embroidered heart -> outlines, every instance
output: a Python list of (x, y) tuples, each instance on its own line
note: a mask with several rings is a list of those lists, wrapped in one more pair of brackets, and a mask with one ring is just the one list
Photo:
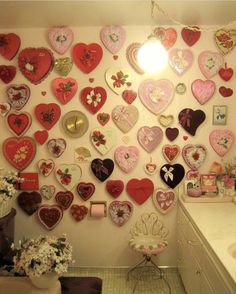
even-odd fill
[(102, 112), (104, 113), (98, 113), (97, 115), (97, 119), (99, 123), (103, 126), (107, 124), (110, 119), (110, 115), (108, 113)]
[(106, 48), (113, 54), (115, 54), (119, 52), (119, 51), (122, 47), (125, 41), (126, 35), (125, 29), (120, 26), (107, 26), (103, 28), (102, 28), (100, 32), (100, 36), (101, 40)]
[(210, 133), (209, 138), (210, 143), (212, 147), (217, 154), (222, 157), (229, 151), (234, 142), (234, 133), (230, 130), (225, 129), (223, 130), (214, 130)]
[(50, 200), (53, 196), (54, 195), (56, 190), (55, 186), (51, 185), (42, 185), (44, 186), (40, 187), (40, 191), (39, 189), (41, 195), (48, 200)]
[(26, 133), (29, 128), (30, 128), (31, 124), (32, 121), (31, 116), (28, 112), (15, 112), (17, 111), (9, 113), (6, 117), (6, 121), (10, 130), (17, 136), (21, 136)]
[(110, 159), (108, 158), (103, 160), (98, 158), (92, 160), (91, 164), (91, 168), (93, 173), (96, 177), (96, 178), (102, 182), (103, 182), (112, 174), (114, 167), (114, 162)]
[(81, 169), (78, 165), (74, 164), (60, 164), (56, 169), (55, 173), (57, 181), (68, 191), (71, 191), (79, 180), (82, 174)]
[(119, 95), (120, 94), (122, 94), (122, 92), (132, 85), (131, 80), (131, 75), (130, 71), (126, 68), (111, 67), (109, 68), (108, 68), (105, 74), (105, 77), (107, 84), (113, 92)]
[(185, 27), (181, 30), (181, 34), (182, 38), (187, 45), (191, 47), (192, 46), (200, 39), (201, 33), (201, 32), (197, 26), (194, 26), (190, 27)]
[(179, 133), (179, 132), (178, 128), (167, 128), (165, 131), (166, 136), (168, 140), (172, 142), (173, 141), (178, 137)]
[(162, 147), (162, 152), (164, 157), (167, 161), (171, 163), (173, 161), (177, 158), (180, 152), (180, 147), (177, 145), (169, 145), (167, 144)]
[(19, 53), (18, 58), (18, 65), (21, 72), (24, 76), (27, 79), (32, 83), (36, 85), (43, 81), (49, 74), (52, 71), (54, 63), (54, 58), (52, 53), (49, 49), (45, 48), (25, 48)]
[(10, 34), (0, 34), (0, 55), (9, 60), (11, 60), (14, 58), (18, 51), (20, 47), (21, 41), (19, 36), (13, 33), (8, 33)]
[(184, 146), (182, 150), (182, 154), (183, 158), (186, 163), (192, 170), (196, 170), (199, 169), (205, 160), (207, 153), (206, 147), (204, 145), (198, 144), (195, 145), (189, 144), (185, 146)]
[(213, 95), (215, 91), (216, 86), (214, 81), (210, 80), (202, 81), (204, 80), (198, 79), (194, 81), (193, 80), (191, 87), (192, 92), (194, 96), (201, 105), (205, 104)]
[(209, 79), (218, 73), (219, 69), (224, 65), (224, 59), (220, 53), (208, 51), (203, 51), (203, 52), (199, 54), (198, 61), (199, 67), (203, 75), (208, 79)]
[(158, 27), (154, 29), (154, 35), (160, 40), (162, 44), (166, 49), (167, 50), (171, 48), (175, 43), (177, 39), (177, 33), (175, 29), (173, 28), (166, 28), (166, 29), (162, 27)]
[(150, 127), (145, 126), (143, 127), (142, 127), (138, 130), (137, 137), (139, 144), (149, 153), (151, 153), (161, 142), (163, 138), (163, 133), (162, 129), (156, 126), (150, 128)]
[(133, 206), (131, 202), (127, 201), (114, 201), (110, 203), (108, 210), (111, 218), (114, 223), (119, 226), (122, 226), (128, 221), (132, 214), (133, 210)]
[(131, 105), (125, 106), (121, 105), (117, 105), (112, 111), (112, 114), (111, 114), (113, 121), (120, 130), (124, 133), (126, 133), (132, 129), (132, 128), (136, 123), (138, 119), (139, 115), (138, 109), (135, 106)]
[(173, 189), (181, 182), (184, 177), (185, 173), (184, 167), (180, 164), (176, 164), (172, 165), (168, 164), (166, 164), (162, 166), (160, 170), (160, 176), (163, 182), (169, 187)]
[(89, 45), (82, 43), (77, 43), (73, 48), (73, 50), (72, 55), (75, 63), (80, 70), (85, 73), (89, 73), (97, 67), (101, 60), (103, 55), (103, 51), (101, 46), (99, 44), (93, 43), (89, 44)]
[(42, 201), (42, 197), (41, 196), (38, 192), (34, 191), (30, 192), (22, 192), (18, 195), (17, 200), (18, 204), (23, 211), (29, 215), (31, 215), (35, 213), (38, 209)]
[(15, 77), (16, 73), (16, 68), (17, 67), (13, 66), (0, 65), (0, 78), (3, 82), (7, 84), (11, 82)]
[(137, 162), (139, 158), (139, 151), (137, 147), (133, 146), (121, 146), (117, 148), (116, 149), (114, 155), (115, 160), (118, 165), (123, 171), (127, 173), (133, 170), (137, 164)]
[(71, 70), (72, 69), (73, 63), (72, 59), (68, 57), (64, 57), (66, 58), (61, 58), (55, 59), (54, 68), (57, 72), (59, 74), (62, 76), (67, 76)]
[(172, 100), (174, 96), (174, 87), (172, 83), (168, 80), (166, 79), (154, 80), (148, 79), (150, 80), (144, 80), (140, 85), (138, 91), (139, 97), (141, 101), (148, 110), (155, 114), (157, 114), (165, 110)]
[(140, 205), (144, 203), (152, 194), (154, 190), (154, 185), (152, 181), (150, 179), (146, 178), (141, 179), (141, 180), (135, 178), (130, 180), (129, 180), (126, 186), (126, 190), (129, 195), (136, 203)]
[(223, 55), (225, 55), (229, 53), (236, 45), (236, 31), (234, 30), (228, 30), (220, 29), (215, 32), (215, 41), (217, 46)]
[(89, 199), (94, 194), (95, 190), (95, 185), (93, 183), (89, 183), (81, 182), (77, 185), (77, 191), (79, 195), (82, 199), (83, 200), (85, 201)]
[(2, 147), (3, 153), (7, 161), (14, 167), (18, 170), (23, 170), (31, 163), (35, 156), (36, 152), (36, 146), (34, 140), (29, 137), (25, 137), (17, 138), (11, 137), (9, 138), (8, 138), (3, 142)]
[(7, 114), (10, 110), (11, 109), (11, 105), (8, 103), (0, 103), (0, 114), (3, 118), (6, 114), (7, 116)]
[(71, 45), (73, 41), (73, 31), (68, 27), (55, 27), (50, 29), (48, 34), (49, 42), (51, 46), (57, 53), (62, 55), (63, 54), (68, 50)]
[(75, 95), (77, 91), (78, 87), (76, 80), (72, 78), (57, 78), (52, 81), (52, 89), (53, 93), (58, 100), (64, 105), (68, 103)]
[(158, 211), (162, 213), (162, 214), (166, 214), (170, 212), (173, 209), (177, 202), (177, 196), (174, 190), (170, 190), (156, 189), (153, 195), (153, 200), (154, 204)]
[(220, 77), (225, 81), (229, 81), (233, 75), (234, 72), (232, 68), (227, 68), (227, 63), (225, 63), (225, 67), (220, 68), (219, 72), (218, 72)]
[(92, 131), (91, 130), (90, 138), (93, 145), (97, 151), (103, 155), (104, 155), (109, 152), (114, 145), (116, 136), (115, 135), (114, 129), (108, 128), (107, 129), (101, 128), (97, 128)]
[(47, 159), (40, 159), (38, 162), (38, 167), (39, 171), (42, 175), (46, 177), (49, 176), (53, 169), (54, 169), (55, 165), (54, 161), (50, 159), (46, 160)]
[(73, 193), (69, 191), (61, 191), (57, 193), (55, 197), (55, 200), (58, 205), (61, 206), (62, 209), (65, 210), (69, 208), (73, 201), (74, 197)]
[(224, 97), (229, 97), (233, 95), (233, 90), (231, 88), (227, 88), (223, 86), (222, 85), (219, 89), (219, 93)]
[(122, 180), (108, 180), (106, 183), (106, 189), (109, 194), (114, 198), (116, 198), (122, 193), (124, 188), (124, 184)]
[(59, 119), (61, 115), (61, 110), (58, 104), (52, 103), (47, 104), (41, 103), (42, 104), (38, 104), (35, 109), (35, 113), (36, 117), (39, 122), (45, 129), (50, 130), (56, 123)]
[(107, 98), (107, 94), (105, 89), (102, 87), (96, 87), (94, 88), (90, 87), (87, 87), (83, 88), (80, 94), (81, 101), (85, 108), (93, 114), (97, 113), (102, 107), (104, 104)]
[(40, 206), (37, 212), (37, 215), (38, 219), (43, 226), (48, 230), (52, 230), (53, 229), (58, 225), (61, 220), (63, 216), (63, 209), (58, 205), (44, 205)]
[(57, 139), (50, 139), (47, 144), (47, 147), (51, 155), (58, 158), (59, 157), (62, 155), (66, 148), (66, 142), (63, 138), (59, 138)]
[(6, 91), (8, 98), (8, 100), (12, 108), (13, 108), (16, 110), (21, 110), (25, 105), (29, 99), (30, 95), (30, 89), (27, 85), (23, 84), (19, 84), (19, 85), (14, 84), (9, 86)]
[(160, 115), (158, 119), (160, 124), (162, 125), (160, 126), (166, 127), (170, 126), (174, 121), (174, 119), (173, 115)]
[(41, 131), (37, 131), (34, 133), (34, 137), (37, 142), (41, 145), (43, 145), (46, 141), (48, 138), (48, 132), (47, 130), (43, 130)]
[(184, 128), (184, 130), (188, 132), (190, 135), (194, 136), (196, 133), (197, 129), (204, 121), (206, 116), (204, 112), (201, 110), (193, 110), (189, 108), (185, 108), (179, 113), (178, 117), (180, 125)]
[(135, 91), (131, 90), (126, 90), (122, 93), (122, 97), (128, 104), (132, 104), (132, 102), (136, 99), (137, 95), (137, 93)]
[(82, 205), (77, 205), (75, 204), (70, 207), (70, 211), (72, 216), (76, 221), (80, 221), (83, 220), (88, 213), (88, 208), (86, 206)]
[(193, 62), (193, 55), (191, 51), (187, 49), (180, 49), (174, 48), (169, 51), (169, 64), (173, 71), (180, 76), (184, 74), (191, 66)]

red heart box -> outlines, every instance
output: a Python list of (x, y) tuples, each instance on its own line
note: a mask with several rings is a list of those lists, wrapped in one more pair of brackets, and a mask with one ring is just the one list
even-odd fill
[(219, 89), (219, 93), (224, 97), (229, 97), (233, 95), (233, 90), (231, 88), (227, 88), (223, 86), (222, 85)]
[(40, 206), (37, 212), (37, 215), (40, 222), (46, 229), (51, 230), (55, 228), (56, 226), (61, 220), (63, 216), (63, 209), (58, 205), (43, 205), (41, 206)]
[(41, 131), (37, 131), (34, 133), (34, 137), (37, 142), (41, 145), (43, 145), (46, 141), (48, 138), (48, 132), (47, 130), (43, 130)]
[(107, 191), (112, 197), (117, 198), (122, 192), (124, 188), (124, 184), (122, 180), (108, 180), (106, 183), (106, 189)]
[(70, 211), (73, 217), (76, 221), (80, 221), (83, 220), (88, 213), (88, 208), (86, 206), (80, 205), (75, 205), (75, 204), (71, 206)]
[(13, 33), (8, 33), (10, 34), (0, 34), (0, 55), (1, 55), (7, 59), (10, 60), (14, 58), (18, 51), (20, 47), (21, 41), (18, 35), (17, 35)]
[(82, 89), (80, 96), (82, 104), (86, 107), (86, 109), (90, 111), (93, 114), (97, 113), (101, 108), (104, 104), (107, 98), (107, 94), (105, 89), (101, 87), (94, 87), (96, 88), (88, 87), (84, 87), (86, 88)]
[(140, 180), (135, 178), (136, 179), (133, 179), (129, 180), (126, 186), (126, 190), (129, 195), (136, 203), (140, 205), (142, 204), (150, 197), (154, 190), (154, 186), (153, 182), (149, 179), (148, 178), (144, 178)]
[(200, 29), (196, 26), (191, 27), (193, 28), (193, 29), (186, 27), (182, 29), (181, 34), (184, 41), (188, 46), (193, 46), (199, 39), (201, 35), (201, 32), (198, 30), (194, 30), (194, 28), (196, 29)]
[(52, 81), (52, 88), (53, 92), (56, 97), (61, 103), (65, 105), (66, 104), (73, 98), (77, 91), (78, 87), (76, 80), (72, 78), (57, 78)]
[(22, 135), (30, 128), (32, 120), (31, 119), (31, 115), (27, 112), (12, 112), (8, 114), (6, 118), (6, 121), (10, 130), (17, 136), (21, 136)]
[(40, 123), (45, 129), (50, 130), (56, 123), (59, 119), (61, 115), (61, 111), (60, 106), (55, 103), (51, 103), (47, 104), (41, 103), (42, 104), (38, 104), (35, 109), (35, 113), (36, 117)]
[(77, 191), (80, 197), (85, 201), (89, 199), (93, 194), (95, 190), (95, 185), (93, 183), (89, 183), (81, 182), (77, 185)]
[(234, 72), (232, 68), (227, 68), (227, 63), (225, 63), (225, 67), (223, 68), (224, 67), (220, 68), (220, 69), (218, 73), (221, 78), (225, 81), (229, 81), (233, 75)]
[(16, 74), (16, 68), (17, 67), (13, 66), (0, 65), (0, 78), (3, 82), (7, 84), (13, 80)]
[(69, 191), (61, 191), (56, 194), (55, 199), (57, 203), (57, 204), (61, 206), (63, 210), (65, 210), (69, 208), (73, 201), (74, 197), (73, 193)]
[(18, 204), (22, 209), (23, 211), (29, 215), (31, 215), (36, 212), (38, 208), (42, 201), (42, 197), (41, 196), (38, 192), (34, 191), (30, 192), (22, 192), (18, 195), (17, 200)]

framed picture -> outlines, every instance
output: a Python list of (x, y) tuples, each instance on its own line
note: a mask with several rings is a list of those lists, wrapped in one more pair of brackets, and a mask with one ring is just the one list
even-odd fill
[(225, 105), (214, 105), (213, 108), (213, 125), (226, 125), (227, 119), (227, 106)]
[(203, 193), (217, 193), (216, 176), (215, 174), (202, 174), (201, 177), (201, 189)]

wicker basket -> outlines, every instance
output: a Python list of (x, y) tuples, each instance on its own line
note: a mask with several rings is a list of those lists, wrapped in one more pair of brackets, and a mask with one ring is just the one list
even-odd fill
[(11, 198), (6, 201), (3, 201), (0, 205), (0, 218), (4, 217), (10, 213), (12, 208), (12, 200)]

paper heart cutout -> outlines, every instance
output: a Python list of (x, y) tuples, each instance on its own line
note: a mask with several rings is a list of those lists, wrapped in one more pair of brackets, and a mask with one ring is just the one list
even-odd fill
[(194, 96), (201, 105), (205, 104), (214, 94), (216, 86), (214, 81), (210, 80), (202, 81), (204, 80), (198, 79), (194, 81), (193, 80), (191, 87), (192, 92)]
[(128, 173), (134, 169), (137, 164), (137, 162), (139, 158), (139, 151), (137, 147), (133, 146), (121, 146), (115, 149), (114, 156), (115, 160), (119, 167), (126, 173)]
[(41, 196), (38, 192), (34, 191), (30, 192), (22, 192), (18, 195), (17, 200), (18, 204), (23, 211), (29, 215), (31, 215), (37, 211), (42, 201), (42, 197)]
[(128, 104), (132, 104), (132, 102), (136, 99), (137, 95), (137, 93), (135, 91), (131, 90), (126, 90), (122, 93), (122, 97)]
[(197, 26), (194, 26), (190, 27), (185, 27), (181, 30), (181, 34), (182, 38), (187, 45), (191, 47), (192, 46), (200, 39), (201, 33), (201, 32)]
[(109, 152), (114, 145), (115, 143), (115, 138), (116, 138), (114, 130), (111, 128), (105, 128), (107, 129), (101, 128), (97, 128), (92, 131), (91, 132), (90, 137), (92, 144), (96, 149), (97, 151), (103, 155), (104, 155)]
[(131, 105), (124, 106), (122, 105), (118, 105), (112, 110), (112, 114), (111, 114), (113, 121), (120, 130), (124, 133), (125, 133), (129, 132), (136, 123), (138, 119), (139, 115), (138, 109), (135, 106)]
[(125, 68), (111, 67), (109, 68), (108, 68), (105, 74), (105, 79), (107, 83), (107, 84), (113, 92), (119, 95), (120, 94), (122, 94), (122, 92), (132, 85), (131, 80), (131, 74), (129, 70), (130, 69)]
[(153, 200), (154, 204), (158, 211), (162, 213), (162, 214), (166, 214), (170, 212), (173, 209), (177, 202), (177, 196), (174, 190), (170, 190), (156, 189), (153, 195)]
[(53, 170), (55, 166), (55, 164), (53, 160), (49, 159), (48, 160), (46, 159), (40, 159), (38, 162), (38, 167), (39, 171), (42, 175), (46, 177), (50, 175), (50, 174)]
[(87, 74), (94, 70), (100, 62), (102, 58), (103, 54), (103, 52), (102, 48), (99, 44), (95, 43), (87, 44), (89, 45), (82, 43), (77, 43), (73, 48), (72, 55), (75, 63), (79, 69), (83, 72)]
[(48, 139), (48, 135), (49, 135), (47, 130), (43, 130), (41, 131), (37, 131), (34, 133), (34, 137), (37, 142), (41, 145), (43, 145), (46, 141)]
[(63, 58), (61, 58), (55, 59), (54, 68), (58, 73), (59, 74), (62, 76), (67, 76), (71, 70), (73, 65), (73, 62), (71, 58), (67, 57)]
[(108, 113), (102, 112), (104, 113), (98, 113), (97, 115), (97, 119), (99, 123), (103, 126), (107, 124), (110, 119), (110, 115)]
[(193, 144), (189, 144), (185, 146), (184, 146), (182, 150), (182, 154), (183, 158), (186, 163), (192, 170), (195, 170), (199, 169), (204, 162), (207, 154), (207, 150), (205, 146), (201, 144), (191, 145)]
[(73, 193), (69, 191), (62, 191), (58, 192), (55, 196), (55, 200), (58, 205), (61, 206), (62, 209), (65, 210), (69, 208), (73, 201), (74, 197)]
[(41, 195), (48, 200), (50, 200), (53, 196), (54, 195), (56, 190), (55, 186), (51, 185), (42, 185), (44, 186), (40, 187), (40, 191), (39, 189)]
[(52, 81), (52, 89), (53, 93), (58, 100), (64, 105), (68, 103), (75, 95), (77, 91), (78, 87), (76, 80), (72, 78), (57, 78)]
[(16, 67), (14, 66), (0, 65), (0, 79), (6, 84), (10, 83), (15, 77), (16, 73)]
[(229, 151), (234, 142), (234, 133), (230, 130), (225, 129), (221, 130), (214, 130), (210, 133), (209, 138), (210, 143), (212, 147), (217, 154), (222, 157)]
[(61, 111), (60, 106), (55, 103), (43, 104), (45, 103), (41, 103), (37, 105), (35, 109), (35, 115), (40, 124), (46, 129), (49, 130), (54, 126), (59, 119), (61, 115)]
[(132, 214), (133, 210), (133, 206), (131, 202), (127, 201), (117, 201), (117, 200), (110, 203), (108, 210), (111, 218), (114, 223), (119, 226), (122, 226), (128, 221)]
[(162, 180), (168, 187), (173, 189), (181, 182), (184, 177), (185, 173), (185, 171), (184, 167), (180, 164), (176, 164), (172, 165), (168, 164), (166, 164), (162, 166), (160, 170), (160, 176)]
[(78, 165), (74, 164), (61, 164), (56, 168), (55, 172), (56, 178), (59, 183), (68, 191), (71, 191), (79, 180), (81, 176), (82, 172), (80, 167)]
[(77, 205), (75, 204), (70, 207), (70, 211), (72, 216), (76, 221), (80, 221), (83, 220), (88, 213), (88, 208), (86, 206), (82, 205)]
[(165, 110), (172, 100), (174, 96), (174, 87), (172, 83), (168, 80), (166, 79), (155, 80), (149, 79), (148, 80), (144, 80), (140, 85), (138, 91), (139, 97), (141, 101), (148, 110), (155, 114), (157, 114)]
[(84, 88), (83, 88), (80, 94), (80, 98), (82, 103), (89, 112), (93, 114), (97, 113), (102, 107), (106, 101), (107, 97), (107, 95), (106, 90), (102, 87), (96, 87), (94, 88), (90, 87), (86, 87)]
[(223, 55), (225, 55), (229, 53), (236, 45), (236, 30), (230, 30), (220, 29), (215, 32), (215, 41), (217, 46)]
[(114, 162), (110, 159), (108, 158), (103, 160), (98, 158), (92, 160), (91, 164), (91, 168), (93, 173), (96, 177), (96, 178), (102, 182), (103, 182), (112, 174), (114, 167)]
[(81, 182), (77, 185), (77, 191), (79, 195), (82, 199), (83, 200), (85, 201), (89, 199), (94, 194), (95, 190), (95, 185), (93, 183), (89, 183)]
[(129, 195), (136, 203), (140, 205), (144, 203), (152, 194), (154, 190), (154, 185), (152, 181), (150, 179), (146, 178), (141, 179), (141, 180), (135, 178), (130, 180), (129, 180), (126, 186), (126, 190)]
[(17, 84), (13, 84), (9, 86), (6, 91), (8, 98), (8, 100), (12, 108), (13, 108), (16, 110), (21, 110), (25, 105), (29, 99), (30, 95), (30, 89), (27, 85), (23, 84), (15, 85)]
[(224, 59), (221, 54), (217, 52), (208, 51), (204, 51), (198, 55), (198, 61), (199, 67), (203, 75), (208, 79), (209, 79), (218, 73), (219, 69), (224, 65)]
[(136, 42), (129, 45), (126, 50), (126, 56), (127, 60), (133, 69), (139, 74), (144, 74), (144, 72), (139, 66), (137, 62), (137, 53), (139, 49), (141, 46), (141, 44)]
[(100, 32), (100, 36), (101, 40), (106, 48), (113, 54), (115, 54), (119, 52), (119, 51), (122, 47), (125, 41), (126, 35), (125, 29), (120, 26), (107, 26), (103, 28), (102, 28)]
[(62, 138), (58, 138), (56, 139), (50, 139), (47, 144), (47, 147), (51, 155), (57, 158), (61, 156), (65, 150), (67, 145), (65, 140)]
[(49, 49), (45, 48), (25, 48), (19, 53), (18, 58), (18, 65), (21, 72), (24, 76), (27, 79), (32, 83), (36, 85), (43, 81), (49, 74), (52, 71), (54, 63), (54, 58), (52, 53)]
[(166, 29), (162, 27), (159, 27), (154, 29), (154, 34), (157, 38), (157, 39), (161, 41), (162, 45), (166, 48), (166, 50), (170, 49), (175, 43), (177, 39), (177, 33), (175, 29), (173, 28), (166, 28)]
[(0, 103), (0, 115), (3, 117), (7, 115), (11, 108), (11, 105), (8, 103)]
[(124, 184), (122, 180), (108, 180), (106, 183), (106, 189), (109, 194), (114, 198), (120, 197), (118, 196), (123, 192), (124, 186)]
[(225, 63), (225, 67), (220, 68), (219, 72), (218, 72), (220, 77), (225, 81), (229, 81), (233, 75), (234, 72), (232, 68), (227, 68), (227, 63)]
[(179, 132), (178, 128), (167, 128), (165, 131), (166, 136), (168, 140), (172, 142), (173, 141), (178, 137), (179, 133)]
[(139, 144), (149, 153), (150, 153), (156, 149), (156, 148), (161, 142), (163, 138), (163, 132), (161, 128), (156, 126), (152, 127), (144, 126), (138, 130), (137, 137)]
[(11, 60), (14, 58), (18, 51), (20, 47), (21, 41), (19, 36), (14, 33), (10, 33), (8, 34), (0, 34), (0, 55), (9, 60)]
[(38, 219), (43, 226), (48, 230), (52, 230), (53, 229), (58, 225), (61, 220), (63, 216), (63, 209), (58, 205), (41, 205), (37, 211), (37, 215)]
[(49, 42), (52, 48), (59, 54), (63, 54), (68, 50), (71, 45), (73, 41), (73, 31), (68, 27), (55, 27), (50, 29), (48, 34)]
[(185, 108), (179, 113), (178, 117), (180, 125), (184, 128), (184, 130), (188, 132), (190, 135), (194, 136), (196, 133), (197, 129), (204, 121), (206, 117), (205, 113), (201, 110), (193, 110), (190, 108)]
[(32, 122), (31, 115), (27, 112), (19, 112), (15, 111), (10, 113), (6, 116), (6, 122), (10, 131), (12, 131), (14, 135), (19, 136), (17, 137), (21, 136), (27, 132), (27, 131), (30, 127)]
[(158, 120), (161, 125), (161, 126), (166, 127), (170, 126), (174, 121), (174, 119), (173, 115), (160, 115), (158, 119)]
[(169, 51), (169, 64), (173, 71), (180, 76), (184, 74), (191, 66), (193, 62), (193, 56), (192, 52), (188, 49), (180, 49), (174, 48)]
[(22, 171), (23, 170), (31, 163), (35, 156), (36, 152), (36, 146), (34, 140), (29, 137), (24, 136), (26, 137), (16, 138), (12, 137), (8, 138), (3, 142), (2, 147), (3, 153), (7, 161), (14, 167), (18, 170)]
[(224, 97), (229, 97), (233, 95), (233, 90), (231, 88), (227, 88), (223, 86), (222, 85), (219, 89), (219, 93)]
[(167, 161), (171, 163), (173, 161), (177, 158), (180, 152), (180, 147), (177, 145), (169, 145), (167, 144), (162, 147), (162, 152), (164, 157)]

